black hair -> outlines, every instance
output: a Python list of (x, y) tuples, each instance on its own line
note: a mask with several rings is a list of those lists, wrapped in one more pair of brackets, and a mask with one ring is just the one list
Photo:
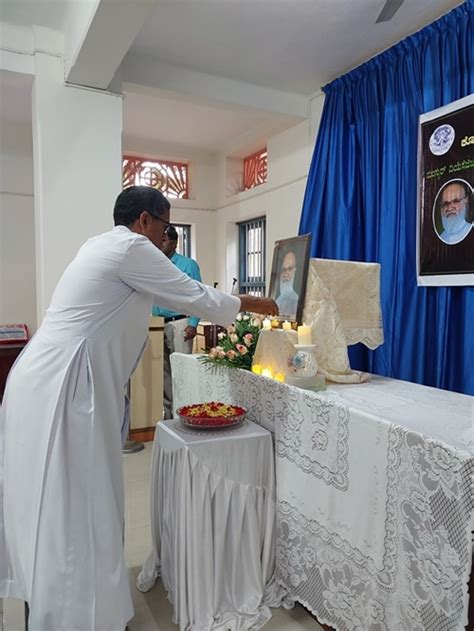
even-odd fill
[(170, 209), (170, 203), (162, 193), (154, 188), (146, 186), (132, 186), (123, 190), (119, 195), (116, 200), (113, 213), (115, 226), (122, 225), (128, 227), (132, 226), (144, 210), (151, 215), (157, 218)]
[(178, 233), (175, 227), (171, 225), (166, 229), (165, 233), (169, 240), (174, 241), (178, 241)]

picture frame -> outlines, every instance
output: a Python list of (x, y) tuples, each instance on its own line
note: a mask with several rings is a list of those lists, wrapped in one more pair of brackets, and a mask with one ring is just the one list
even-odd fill
[(435, 110), (420, 115), (418, 133), (418, 186), (416, 243), (417, 285), (422, 286), (474, 286), (474, 137), (472, 133), (472, 121), (474, 114), (474, 95), (470, 95)]
[(306, 234), (299, 236), (275, 241), (269, 290), (269, 296), (275, 300), (280, 310), (279, 319), (301, 324), (304, 306), (310, 254), (311, 234)]

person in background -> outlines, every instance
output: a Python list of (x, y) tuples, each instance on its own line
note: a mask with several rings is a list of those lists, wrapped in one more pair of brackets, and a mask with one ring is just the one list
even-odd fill
[[(153, 305), (152, 315), (163, 317), (165, 322), (164, 335), (163, 395), (164, 418), (169, 419), (174, 417), (173, 403), (172, 380), (170, 357), (171, 353), (176, 352), (192, 354), (193, 339), (196, 335), (199, 318), (191, 317)], [(197, 281), (202, 281), (198, 263), (194, 259), (182, 255), (177, 252), (178, 234), (175, 227), (171, 225), (165, 233), (161, 247), (162, 252), (171, 260), (174, 265), (189, 277)]]

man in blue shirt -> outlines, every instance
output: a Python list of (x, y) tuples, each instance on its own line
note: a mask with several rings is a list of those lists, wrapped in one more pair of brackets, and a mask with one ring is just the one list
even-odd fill
[[(165, 320), (164, 337), (164, 355), (163, 394), (164, 418), (169, 419), (174, 417), (170, 356), (172, 352), (192, 353), (193, 340), (196, 335), (199, 318), (186, 316), (154, 305), (152, 311), (153, 316), (162, 316)], [(198, 264), (194, 259), (184, 256), (176, 252), (178, 240), (178, 233), (174, 227), (170, 226), (165, 233), (162, 244), (161, 249), (179, 269), (193, 279), (198, 281), (202, 280)]]

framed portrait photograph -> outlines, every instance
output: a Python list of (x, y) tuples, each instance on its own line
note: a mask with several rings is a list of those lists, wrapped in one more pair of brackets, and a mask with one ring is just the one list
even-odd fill
[(418, 178), (417, 282), (421, 286), (435, 286), (474, 285), (474, 139), (472, 123), (474, 119), (474, 94), (419, 117)]
[(300, 236), (281, 240), (275, 242), (269, 291), (269, 297), (273, 298), (278, 306), (281, 320), (295, 321), (301, 324), (306, 290), (311, 240), (311, 233)]

